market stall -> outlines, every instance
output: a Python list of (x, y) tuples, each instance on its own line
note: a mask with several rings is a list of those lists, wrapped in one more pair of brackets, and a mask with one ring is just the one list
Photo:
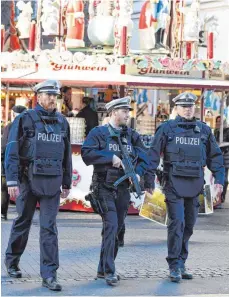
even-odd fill
[[(202, 103), (206, 101), (202, 95), (202, 89), (210, 91), (213, 90), (223, 91), (229, 89), (229, 81), (225, 80), (201, 79), (203, 71), (196, 74), (197, 78), (184, 78), (182, 73), (173, 74), (172, 77), (156, 76), (139, 76), (132, 73), (123, 75), (119, 73), (120, 65), (112, 66), (109, 70), (109, 66), (101, 66), (93, 73), (87, 70), (92, 65), (85, 66), (76, 71), (76, 64), (68, 65), (69, 69), (65, 69), (64, 64), (56, 70), (52, 65), (45, 70), (43, 65), (38, 66), (37, 72), (33, 73), (24, 73), (23, 78), (18, 74), (20, 62), (15, 71), (8, 67), (2, 76), (2, 83), (6, 83), (10, 86), (15, 84), (23, 86), (50, 78), (61, 80), (62, 85), (67, 85), (78, 91), (79, 96), (75, 98), (79, 102), (82, 96), (87, 94), (95, 99), (96, 109), (99, 115), (100, 124), (107, 114), (104, 108), (105, 103), (104, 100), (108, 85), (113, 85), (115, 97), (119, 91), (120, 86), (124, 86), (126, 92), (133, 98), (135, 109), (132, 116), (136, 118), (136, 128), (142, 136), (143, 142), (148, 146), (152, 140), (153, 135), (156, 128), (160, 123), (171, 117), (172, 106), (171, 105), (171, 98), (185, 89), (193, 91), (199, 96), (198, 107), (199, 105), (197, 118), (204, 118), (206, 109)], [(61, 199), (61, 209), (77, 211), (92, 211), (89, 202), (85, 201), (85, 196), (89, 191), (93, 168), (84, 164), (80, 155), (81, 146), (85, 138), (85, 123), (80, 118), (70, 117), (68, 120), (70, 125), (72, 138), (72, 151), (73, 171), (72, 188), (69, 195), (66, 199)], [(137, 213), (141, 201), (137, 201), (132, 197), (133, 204), (129, 211), (131, 213)], [(207, 170), (208, 182), (211, 186), (213, 196), (215, 192), (213, 180), (209, 172)], [(147, 112), (141, 112), (142, 105), (147, 104)], [(213, 197), (217, 204), (217, 197)], [(170, 72), (174, 71), (171, 67)], [(74, 68), (74, 76), (72, 75)]]

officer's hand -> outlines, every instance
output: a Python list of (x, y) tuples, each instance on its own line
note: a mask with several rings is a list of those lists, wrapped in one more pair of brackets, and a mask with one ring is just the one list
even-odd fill
[(122, 167), (122, 162), (120, 158), (118, 156), (114, 155), (113, 154), (112, 164), (113, 162), (113, 167), (120, 168), (121, 165)]
[(68, 189), (62, 189), (62, 192), (60, 196), (62, 198), (67, 198), (70, 192), (70, 190)]
[(12, 198), (17, 198), (19, 194), (19, 187), (17, 186), (13, 187), (8, 187), (8, 193), (11, 199)]
[(147, 188), (144, 190), (152, 195), (154, 191), (152, 188)]
[(220, 184), (215, 184), (215, 185), (218, 195), (221, 195), (223, 191), (223, 186)]

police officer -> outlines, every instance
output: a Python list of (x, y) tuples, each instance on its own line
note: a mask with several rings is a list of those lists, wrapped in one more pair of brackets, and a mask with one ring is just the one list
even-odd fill
[(62, 289), (56, 278), (56, 272), (59, 266), (57, 227), (56, 226), (56, 217), (58, 212), (60, 196), (62, 185), (62, 198), (67, 197), (71, 184), (72, 164), (69, 125), (64, 117), (60, 113), (56, 112), (56, 103), (57, 97), (60, 93), (60, 84), (56, 81), (49, 80), (36, 85), (34, 89), (37, 94), (37, 99), (38, 103), (35, 109), (28, 110), (19, 115), (13, 123), (9, 135), (5, 156), (5, 167), (8, 192), (11, 197), (16, 197), (16, 208), (19, 216), (14, 220), (6, 253), (5, 263), (10, 277), (19, 278), (23, 275), (18, 265), (26, 246), (33, 216), (38, 201), (40, 205), (40, 272), (43, 279), (42, 285), (52, 290), (59, 291)]
[(113, 183), (122, 176), (124, 175), (121, 152), (117, 139), (113, 138), (111, 132), (118, 129), (124, 139), (126, 149), (130, 158), (134, 161), (135, 169), (139, 179), (143, 176), (148, 165), (148, 159), (142, 143), (139, 134), (126, 126), (131, 108), (130, 104), (131, 100), (130, 97), (119, 98), (106, 104), (106, 108), (110, 115), (110, 119), (107, 125), (96, 127), (91, 130), (82, 147), (82, 158), (86, 165), (94, 165), (94, 170), (92, 180), (92, 189), (96, 197), (101, 203), (102, 212), (100, 212), (103, 222), (102, 243), (101, 247), (100, 260), (97, 273), (98, 278), (105, 278), (108, 285), (112, 285), (118, 282), (118, 277), (115, 271), (115, 264), (114, 262), (118, 252), (118, 235), (122, 228), (129, 204), (130, 198), (130, 193), (129, 188), (130, 184), (129, 180), (125, 180), (116, 188), (113, 187)]
[(170, 279), (174, 282), (178, 282), (182, 279), (192, 279), (192, 274), (184, 267), (188, 256), (188, 243), (190, 238), (193, 233), (193, 228), (195, 224), (198, 213), (199, 203), (199, 194), (202, 193), (204, 184), (204, 167), (207, 165), (212, 172), (219, 192), (221, 192), (224, 179), (224, 171), (222, 154), (210, 129), (206, 124), (194, 118), (196, 95), (186, 92), (179, 95), (173, 99), (178, 116), (174, 119), (162, 124), (157, 130), (151, 147), (148, 154), (150, 161), (150, 169), (147, 174), (145, 184), (148, 191), (152, 192), (154, 188), (154, 179), (157, 168), (159, 164), (161, 154), (163, 154), (163, 190), (165, 194), (169, 220), (168, 229), (168, 237), (167, 241), (168, 247), (168, 253), (167, 260), (170, 271)]

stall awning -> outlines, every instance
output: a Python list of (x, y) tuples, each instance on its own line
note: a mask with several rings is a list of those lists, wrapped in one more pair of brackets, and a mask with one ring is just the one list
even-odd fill
[(31, 83), (36, 83), (47, 79), (58, 80), (64, 85), (79, 86), (86, 86), (90, 87), (106, 85), (110, 84), (113, 85), (126, 85), (127, 83), (124, 75), (119, 73), (92, 71), (73, 71), (69, 70), (63, 71), (51, 71), (48, 70), (44, 71), (40, 71), (29, 73), (30, 72), (25, 73), (16, 71), (10, 72), (5, 72), (1, 73), (1, 81), (4, 83), (22, 84)]
[(194, 89), (200, 89), (204, 88), (208, 89), (227, 90), (229, 91), (229, 80), (214, 80), (204, 79), (160, 77), (137, 76), (131, 75), (124, 75), (116, 72), (82, 71), (71, 71), (67, 70), (63, 71), (55, 71), (47, 70), (45, 71), (40, 71), (29, 73), (17, 72), (19, 71), (11, 72), (5, 72), (1, 73), (1, 78), (3, 83), (10, 82), (8, 83), (19, 84), (34, 83), (42, 81), (48, 79), (53, 79), (61, 81), (62, 85), (81, 86), (86, 86), (90, 87), (106, 85), (110, 84), (113, 85), (119, 85), (135, 87), (158, 88), (164, 88), (169, 89), (173, 88), (177, 89), (181, 88)]
[(229, 92), (229, 81), (227, 80), (217, 80), (201, 79), (179, 78), (156, 77), (139, 76), (127, 75), (125, 79), (126, 79), (128, 87), (129, 86), (136, 87), (140, 87), (145, 88), (143, 87), (158, 88), (168, 88), (166, 89), (174, 88), (179, 89), (177, 88), (198, 89), (204, 88), (211, 89), (228, 90)]

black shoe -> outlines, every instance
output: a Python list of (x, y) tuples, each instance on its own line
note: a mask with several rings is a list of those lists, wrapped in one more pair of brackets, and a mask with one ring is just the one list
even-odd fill
[(100, 279), (104, 279), (105, 275), (104, 277), (104, 273), (100, 272), (98, 272), (97, 275), (96, 279), (99, 278)]
[(120, 247), (124, 247), (124, 240), (120, 240), (118, 243), (119, 248)]
[(181, 272), (179, 268), (174, 268), (176, 269), (170, 269), (170, 274), (169, 276), (171, 281), (174, 282), (178, 282), (176, 283), (180, 282), (181, 278)]
[(50, 277), (46, 279), (43, 279), (42, 284), (43, 287), (47, 287), (49, 290), (56, 291), (60, 291), (62, 290), (62, 286), (57, 282), (55, 277)]
[(105, 274), (105, 280), (107, 284), (111, 286), (117, 284), (120, 278), (114, 273), (108, 273), (110, 274)]
[(12, 266), (8, 268), (6, 265), (8, 275), (13, 278), (20, 278), (22, 277), (22, 273), (20, 269), (17, 265), (12, 265)]
[(6, 220), (7, 220), (7, 214), (1, 214), (1, 219)]
[[(100, 272), (97, 272), (96, 280), (97, 279), (104, 279), (105, 277), (104, 273)], [(119, 281), (120, 279), (120, 275), (116, 274), (116, 275), (118, 279)]]
[(189, 272), (187, 271), (185, 267), (184, 268), (180, 268), (182, 279), (193, 279), (193, 275)]

